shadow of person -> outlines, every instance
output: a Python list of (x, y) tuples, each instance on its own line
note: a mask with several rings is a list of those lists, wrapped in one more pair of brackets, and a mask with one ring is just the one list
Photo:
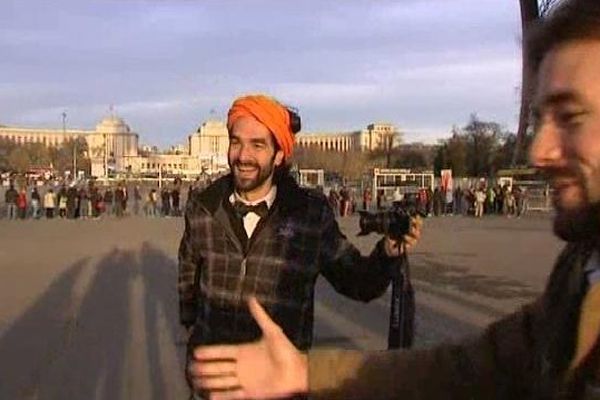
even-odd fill
[(75, 399), (167, 399), (186, 398), (189, 393), (184, 377), (185, 344), (183, 330), (179, 327), (176, 290), (177, 266), (175, 261), (162, 252), (145, 243), (139, 253), (114, 249), (100, 259), (92, 269), (89, 259), (80, 260), (55, 279), (48, 288), (0, 337), (0, 399), (54, 400)]
[(98, 262), (96, 272), (82, 300), (72, 331), (68, 336), (69, 342), (45, 374), (40, 378), (38, 399), (113, 399), (128, 398), (125, 385), (126, 376), (125, 363), (128, 345), (130, 341), (130, 290), (137, 267), (133, 253), (115, 249)]
[(149, 398), (160, 400), (170, 398), (185, 398), (189, 393), (184, 377), (185, 355), (185, 343), (183, 331), (178, 322), (178, 301), (176, 289), (177, 275), (177, 265), (175, 261), (145, 241), (140, 252), (140, 267), (139, 272), (144, 283), (144, 302), (146, 343), (148, 366), (151, 389)]
[(0, 337), (0, 399), (25, 399), (36, 398), (41, 377), (48, 365), (54, 362), (56, 358), (60, 356), (60, 350), (66, 346), (66, 341), (74, 327), (73, 314), (75, 286), (88, 260), (86, 258), (76, 262), (51, 283), (45, 291)]

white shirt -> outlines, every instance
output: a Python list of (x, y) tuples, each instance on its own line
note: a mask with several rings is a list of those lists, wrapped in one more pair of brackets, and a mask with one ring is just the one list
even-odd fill
[[(251, 202), (244, 199), (236, 192), (232, 193), (229, 198), (230, 203), (233, 204), (237, 201), (239, 201), (249, 206), (256, 205), (264, 201), (266, 202), (268, 208), (270, 209), (275, 200), (277, 192), (277, 187), (273, 185), (267, 195), (261, 199)], [(260, 220), (260, 216), (253, 212), (248, 212), (243, 218), (243, 225), (249, 239), (251, 237), (257, 225)]]
[(584, 268), (588, 282), (590, 286), (599, 281), (600, 281), (600, 254), (598, 251), (594, 251)]

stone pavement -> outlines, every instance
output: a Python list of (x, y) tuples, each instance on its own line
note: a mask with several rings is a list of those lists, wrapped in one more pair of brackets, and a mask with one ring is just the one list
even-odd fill
[[(153, 219), (129, 218), (124, 220), (64, 221), (0, 221), (0, 399), (186, 399), (187, 392), (182, 372), (185, 335), (177, 324), (176, 255), (183, 224), (182, 219)], [(458, 217), (447, 217), (427, 220), (423, 239), (411, 256), (412, 275), (417, 292), (417, 346), (426, 346), (476, 333), (490, 321), (514, 309), (540, 292), (561, 245), (550, 233), (550, 218), (541, 216), (518, 219), (491, 218), (482, 220)], [(355, 303), (336, 294), (324, 280), (320, 279), (317, 286), (316, 327), (316, 345), (372, 349), (385, 348), (389, 308), (389, 294), (368, 304)], [(365, 254), (370, 251), (378, 237), (356, 238), (358, 218), (350, 217), (340, 221), (341, 228)]]

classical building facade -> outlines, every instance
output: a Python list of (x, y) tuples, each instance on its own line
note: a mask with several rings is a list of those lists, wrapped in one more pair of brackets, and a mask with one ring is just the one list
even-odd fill
[[(113, 114), (103, 119), (96, 125), (94, 130), (29, 128), (0, 126), (0, 138), (11, 140), (18, 144), (41, 143), (47, 146), (61, 146), (64, 142), (83, 137), (87, 142), (91, 164), (91, 176), (104, 177), (111, 172), (148, 175), (167, 174), (194, 176), (203, 172), (211, 174), (228, 170), (227, 155), (229, 136), (225, 122), (212, 119), (203, 122), (195, 132), (189, 135), (187, 145), (183, 146), (173, 146), (170, 153), (159, 153), (156, 148), (144, 147), (140, 153), (139, 146), (139, 135), (130, 129), (129, 125), (121, 118)], [(386, 123), (375, 123), (360, 131), (332, 133), (299, 133), (296, 138), (297, 146), (308, 148), (315, 147), (323, 150), (343, 152), (356, 151), (368, 151), (393, 147), (399, 142), (399, 134), (394, 125)]]
[(49, 146), (59, 146), (68, 141), (83, 138), (87, 143), (92, 166), (92, 176), (104, 176), (108, 167), (118, 171), (124, 171), (130, 169), (133, 161), (138, 155), (138, 144), (139, 136), (119, 117), (112, 115), (103, 119), (100, 123), (96, 125), (95, 130), (71, 129), (53, 129), (0, 126), (0, 138), (13, 141), (18, 144), (39, 143)]
[(227, 154), (229, 143), (229, 137), (227, 128), (225, 123), (217, 120), (209, 120), (201, 124), (197, 131), (188, 137), (189, 155), (199, 158), (200, 168), (209, 173), (223, 171), (228, 169)]
[(396, 146), (400, 140), (400, 134), (394, 125), (389, 123), (374, 123), (368, 125), (366, 129), (352, 132), (326, 133), (299, 133), (296, 138), (297, 146), (305, 148), (316, 148), (326, 151), (337, 151), (341, 152), (356, 151), (365, 151), (384, 150)]
[(139, 135), (131, 130), (122, 118), (111, 115), (98, 122), (94, 130), (76, 129), (49, 129), (0, 126), (0, 138), (10, 140), (18, 144), (41, 143), (47, 146), (59, 146), (66, 142), (81, 138), (85, 139), (87, 143), (91, 162), (91, 176), (104, 177), (109, 173), (127, 173), (147, 175), (170, 174), (191, 176), (200, 174), (201, 172), (212, 173), (220, 172), (228, 169), (227, 158), (227, 150), (229, 143), (227, 128), (223, 121), (209, 120), (201, 124), (197, 131), (189, 135), (187, 145), (172, 146), (170, 151), (166, 153), (158, 152), (158, 148), (145, 146), (139, 152)]

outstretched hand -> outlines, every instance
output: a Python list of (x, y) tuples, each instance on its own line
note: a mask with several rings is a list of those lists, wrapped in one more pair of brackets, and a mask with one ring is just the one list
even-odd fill
[(263, 337), (258, 342), (238, 345), (226, 345), (200, 346), (195, 349), (187, 370), (188, 376), (195, 390), (201, 392), (211, 400), (256, 399), (270, 399), (286, 397), (308, 391), (308, 363), (306, 355), (300, 353), (288, 339), (282, 330), (268, 315), (255, 298), (251, 297), (248, 301), (250, 311), (262, 331)]
[(419, 216), (411, 217), (409, 232), (401, 238), (403, 240), (397, 240), (387, 236), (385, 237), (384, 246), (385, 251), (388, 257), (398, 257), (405, 251), (415, 246), (420, 239), (423, 222), (422, 218)]

